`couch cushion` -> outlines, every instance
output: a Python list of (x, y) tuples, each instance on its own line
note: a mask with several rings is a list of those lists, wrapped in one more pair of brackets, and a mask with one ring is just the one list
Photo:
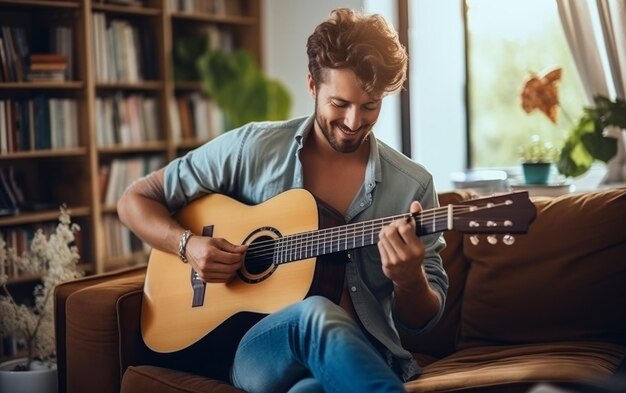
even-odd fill
[(238, 393), (242, 391), (224, 382), (180, 371), (164, 368), (152, 366), (134, 366), (128, 368), (123, 377), (122, 384), (121, 393), (144, 393), (148, 392), (171, 393), (191, 393), (195, 392), (210, 393)]
[(609, 378), (621, 360), (626, 347), (615, 344), (596, 342), (563, 342), (528, 345), (476, 347), (458, 351), (458, 352), (425, 367), (421, 376), (417, 379), (406, 384), (407, 392), (490, 391), (526, 391), (539, 382), (563, 383), (585, 381), (603, 381)]
[[(456, 348), (456, 342), (459, 331), (461, 304), (466, 275), (469, 265), (463, 253), (463, 233), (456, 231), (449, 231), (444, 233), (446, 247), (441, 254), (444, 267), (449, 278), (449, 285), (444, 313), (440, 321), (430, 332), (417, 336), (405, 334), (402, 336), (403, 346), (412, 352), (418, 352), (439, 358), (454, 352)], [(462, 190), (451, 192), (439, 193), (439, 202), (442, 207), (451, 204), (459, 204), (476, 196), (473, 192)]]
[(94, 275), (62, 283), (55, 287), (54, 298), (54, 310), (55, 334), (57, 353), (57, 360), (59, 383), (59, 391), (63, 392), (67, 391), (67, 349), (66, 334), (67, 330), (66, 303), (68, 298), (74, 293), (80, 290), (100, 283), (122, 278), (135, 277), (142, 281), (145, 274), (145, 267), (133, 267), (102, 274)]
[(493, 247), (484, 240), (475, 247), (465, 238), (464, 250), (471, 263), (467, 279), (462, 309), (462, 335), (459, 344), (460, 348), (489, 344), (531, 343), (573, 340), (600, 340), (626, 344), (626, 196), (626, 189), (622, 188), (550, 198), (535, 199), (538, 214), (527, 235), (517, 235), (515, 245), (509, 246), (499, 243)]
[[(118, 309), (119, 305), (127, 299), (134, 299), (135, 313), (139, 310), (145, 272), (141, 270), (131, 275), (125, 275), (119, 278), (80, 289), (71, 294), (66, 301), (67, 329), (67, 392), (81, 392), (94, 391), (94, 382), (98, 381), (96, 391), (114, 392), (119, 389), (122, 374), (128, 364), (138, 357), (137, 343), (130, 341), (136, 336), (122, 334)], [(136, 324), (138, 327), (139, 317), (135, 315)], [(105, 374), (107, 378), (99, 378)], [(131, 348), (124, 348), (130, 344)]]

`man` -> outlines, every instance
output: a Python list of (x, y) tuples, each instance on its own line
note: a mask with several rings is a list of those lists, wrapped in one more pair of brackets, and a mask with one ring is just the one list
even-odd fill
[[(400, 89), (405, 79), (407, 56), (394, 31), (381, 16), (365, 16), (348, 9), (338, 9), (309, 36), (306, 48), (309, 60), (308, 89), (316, 105), (313, 116), (281, 122), (252, 123), (226, 133), (132, 185), (118, 203), (118, 212), (123, 222), (144, 240), (156, 248), (181, 256), (206, 282), (227, 282), (235, 277), (244, 260), (247, 247), (231, 243), (224, 239), (192, 235), (170, 215), (197, 197), (211, 193), (222, 193), (250, 205), (258, 204), (289, 189), (304, 188), (342, 215), (348, 223), (389, 216), (438, 206), (431, 175), (423, 168), (375, 138), (371, 130), (378, 119), (383, 97)], [(432, 328), (442, 313), (448, 282), (438, 253), (444, 245), (441, 235), (416, 236), (414, 220), (398, 220), (380, 230), (378, 245), (353, 250), (347, 263), (344, 289), (339, 306), (320, 296), (312, 296), (267, 316), (249, 330), (238, 345), (231, 374), (233, 384), (249, 392), (395, 392), (404, 391), (402, 383), (419, 375), (419, 369), (409, 353), (401, 347), (398, 330), (415, 333)]]

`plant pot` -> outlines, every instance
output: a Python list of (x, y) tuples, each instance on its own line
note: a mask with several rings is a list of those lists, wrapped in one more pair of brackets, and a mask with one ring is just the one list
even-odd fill
[(552, 165), (553, 164), (541, 162), (539, 163), (523, 163), (522, 166), (524, 175), (525, 183), (528, 184), (547, 184), (549, 177)]
[(57, 370), (55, 364), (50, 365), (40, 362), (33, 362), (32, 370), (22, 371), (13, 371), (16, 365), (22, 364), (26, 364), (26, 358), (20, 358), (0, 363), (0, 392), (23, 393), (58, 393)]

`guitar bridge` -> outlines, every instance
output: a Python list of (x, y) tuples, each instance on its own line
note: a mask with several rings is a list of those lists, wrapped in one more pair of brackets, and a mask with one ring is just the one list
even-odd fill
[(196, 307), (203, 306), (206, 286), (205, 282), (201, 279), (196, 271), (192, 269), (191, 272), (191, 283), (193, 291), (192, 307)]
[[(198, 307), (203, 306), (206, 288), (206, 284), (200, 277), (197, 272), (193, 269), (191, 269), (191, 275), (190, 280), (193, 292), (192, 307)], [(202, 236), (212, 236), (213, 232), (213, 225), (203, 227)]]

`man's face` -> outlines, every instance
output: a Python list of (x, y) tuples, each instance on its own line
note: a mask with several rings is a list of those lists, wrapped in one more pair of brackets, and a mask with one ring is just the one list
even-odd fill
[(354, 72), (348, 69), (329, 69), (325, 71), (323, 80), (316, 89), (310, 74), (308, 79), (309, 89), (315, 100), (315, 125), (316, 131), (321, 131), (324, 136), (334, 150), (344, 153), (350, 153), (356, 151), (363, 143), (370, 134), (373, 126), (378, 118), (382, 102), (382, 96), (371, 96), (361, 89), (359, 81)]

